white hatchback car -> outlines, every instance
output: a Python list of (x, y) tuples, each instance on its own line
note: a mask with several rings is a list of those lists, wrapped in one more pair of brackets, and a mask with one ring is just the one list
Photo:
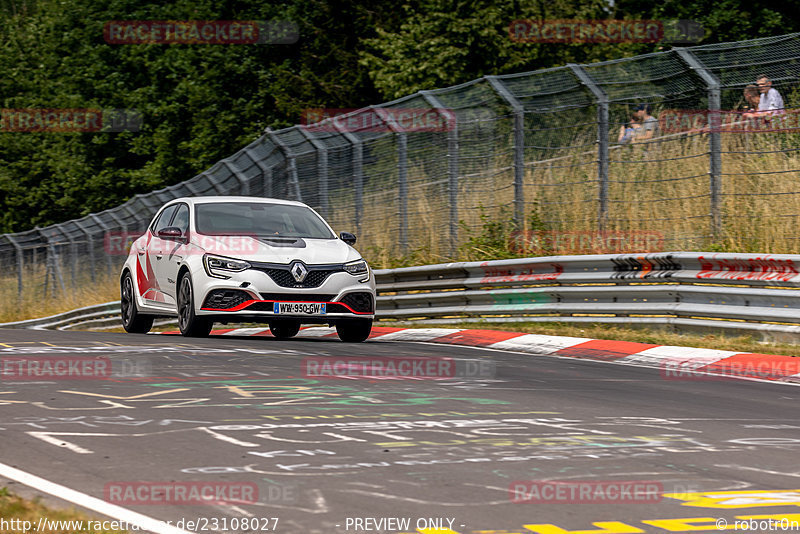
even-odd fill
[(121, 305), (123, 326), (127, 332), (144, 333), (150, 330), (155, 316), (177, 316), (181, 333), (185, 336), (208, 336), (214, 322), (266, 322), (275, 338), (284, 339), (294, 337), (303, 323), (333, 325), (342, 341), (359, 342), (369, 337), (375, 312), (375, 283), (370, 268), (353, 247), (356, 237), (344, 231), (337, 237), (331, 228), (314, 210), (300, 202), (254, 197), (210, 196), (177, 199), (165, 204), (154, 217), (146, 233), (134, 241), (121, 273)]

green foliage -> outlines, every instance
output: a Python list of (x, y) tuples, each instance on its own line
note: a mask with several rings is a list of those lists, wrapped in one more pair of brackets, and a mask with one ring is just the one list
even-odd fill
[[(494, 2), (489, 0), (409, 0), (403, 4), (365, 0), (286, 0), (278, 4), (256, 0), (177, 0), (169, 4), (148, 0), (0, 0), (0, 63), (5, 67), (0, 82), (0, 107), (8, 109), (43, 108), (135, 109), (143, 115), (141, 132), (109, 133), (38, 133), (0, 132), (0, 232), (20, 231), (78, 217), (118, 205), (132, 196), (187, 180), (234, 153), (259, 136), (265, 127), (280, 128), (300, 122), (304, 109), (360, 107), (427, 89), (460, 83), (486, 75), (532, 70), (565, 64), (618, 58), (659, 49), (659, 44), (549, 44), (516, 42), (509, 37), (509, 23), (521, 19), (685, 18), (699, 20), (708, 30), (705, 43), (800, 31), (796, 1), (775, 5), (758, 0), (745, 6), (731, 0), (720, 3), (669, 0), (658, 5), (640, 0), (554, 0), (549, 3)], [(290, 20), (298, 23), (300, 38), (296, 44), (250, 45), (110, 45), (103, 38), (104, 23), (114, 20), (216, 20)], [(485, 246), (492, 248), (491, 234), (507, 231), (484, 224)], [(525, 143), (543, 147), (560, 141), (532, 138)], [(503, 133), (486, 128), (481, 134), (503, 140)], [(577, 114), (573, 122), (586, 122)]]
[(512, 210), (504, 205), (497, 215), (488, 214), (483, 206), (479, 206), (480, 214), (481, 228), (477, 233), (464, 222), (460, 220), (461, 234), (468, 236), (466, 240), (459, 250), (459, 255), (468, 260), (501, 259), (519, 257), (519, 254), (510, 249), (512, 233), (516, 228), (514, 224)]
[(515, 42), (508, 34), (511, 21), (523, 19), (608, 19), (607, 3), (599, 0), (556, 0), (552, 2), (520, 5), (516, 2), (495, 2), (491, 0), (466, 1), (462, 0), (423, 0), (417, 5), (404, 5), (404, 21), (396, 32), (378, 26), (378, 37), (365, 40), (366, 49), (361, 53), (361, 64), (367, 68), (376, 86), (387, 98), (397, 98), (416, 91), (457, 84), (485, 75), (510, 73), (562, 65), (568, 62), (582, 62), (629, 55), (639, 48), (626, 45), (566, 45)]
[[(392, 11), (363, 2), (295, 1), (283, 5), (250, 0), (219, 2), (208, 0), (184, 0), (172, 4), (126, 0), (23, 0), (3, 4), (4, 17), (0, 18), (0, 62), (6, 68), (0, 82), (0, 106), (7, 109), (117, 108), (138, 110), (144, 116), (141, 132), (117, 133), (0, 132), (0, 232), (19, 231), (73, 218), (112, 207), (137, 194), (187, 180), (256, 139), (267, 126), (277, 128), (299, 123), (304, 109), (324, 107), (355, 107), (381, 99), (364, 71), (358, 68), (355, 50), (361, 37), (374, 35), (374, 24), (391, 26)], [(104, 42), (103, 26), (109, 20), (293, 20), (299, 24), (300, 40), (294, 44), (250, 45), (112, 45)]]

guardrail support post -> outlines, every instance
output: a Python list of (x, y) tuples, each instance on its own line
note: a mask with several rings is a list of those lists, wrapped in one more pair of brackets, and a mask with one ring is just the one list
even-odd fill
[(598, 138), (598, 231), (606, 231), (608, 220), (609, 172), (609, 102), (607, 94), (603, 91), (581, 66), (576, 64), (567, 64), (573, 73), (579, 80), (595, 97), (597, 104)]
[(714, 74), (706, 69), (700, 61), (687, 48), (673, 48), (679, 57), (706, 83), (708, 94), (708, 103), (710, 134), (709, 139), (709, 149), (710, 159), (709, 163), (711, 228), (712, 239), (717, 240), (722, 236), (721, 199), (721, 173), (722, 169), (721, 154), (721, 118), (720, 114), (721, 106), (721, 83)]
[(448, 108), (434, 95), (427, 91), (419, 91), (422, 96), (447, 124), (447, 132), (448, 188), (449, 214), (449, 246), (451, 255), (455, 257), (458, 246), (458, 198), (459, 176), (459, 147), (458, 138), (459, 134), (457, 117), (453, 111)]
[(525, 145), (524, 125), (525, 115), (524, 107), (497, 76), (484, 76), (490, 85), (508, 104), (512, 109), (514, 117), (513, 144), (514, 199), (514, 224), (518, 230), (524, 227), (525, 214), (524, 187), (525, 157), (524, 159)]

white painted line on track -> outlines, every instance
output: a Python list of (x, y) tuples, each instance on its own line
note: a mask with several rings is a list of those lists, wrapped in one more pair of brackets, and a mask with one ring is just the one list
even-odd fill
[(7, 465), (0, 463), (0, 477), (16, 481), (27, 486), (77, 505), (83, 508), (94, 511), (105, 516), (137, 526), (143, 530), (159, 534), (191, 534), (190, 532), (170, 525), (164, 522), (112, 504), (61, 485), (57, 484)]

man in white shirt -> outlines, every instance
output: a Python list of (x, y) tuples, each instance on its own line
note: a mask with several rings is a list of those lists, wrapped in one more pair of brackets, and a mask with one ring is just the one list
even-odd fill
[(783, 100), (779, 92), (775, 89), (771, 87), (772, 83), (770, 79), (765, 75), (760, 75), (757, 79), (757, 83), (761, 96), (758, 106), (758, 111), (766, 111), (783, 110), (784, 106)]

